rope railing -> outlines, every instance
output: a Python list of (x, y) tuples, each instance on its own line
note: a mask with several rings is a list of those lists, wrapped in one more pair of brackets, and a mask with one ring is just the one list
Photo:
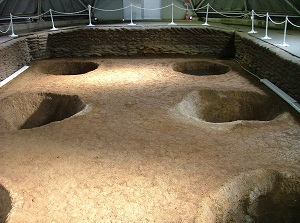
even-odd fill
[(120, 11), (128, 8), (131, 7), (130, 5), (122, 8), (116, 9), (102, 9), (91, 6), (91, 8), (99, 11), (109, 12)]
[(4, 34), (8, 33), (11, 27), (12, 23), (10, 22), (6, 31), (2, 31), (0, 28), (0, 33)]
[(151, 11), (160, 10), (168, 8), (171, 8), (171, 22), (167, 25), (177, 25), (174, 21), (174, 10), (183, 10), (187, 12), (193, 11), (194, 12), (198, 11), (202, 9), (206, 9), (205, 16), (205, 22), (201, 25), (209, 26), (208, 22), (209, 14), (212, 13), (216, 13), (224, 17), (229, 18), (239, 18), (251, 15), (250, 16), (251, 22), (251, 30), (247, 33), (252, 34), (257, 33), (254, 28), (255, 21), (255, 17), (262, 18), (266, 17), (265, 36), (260, 39), (267, 40), (273, 39), (268, 35), (269, 21), (276, 25), (284, 25), (284, 35), (282, 44), (276, 44), (279, 46), (286, 46), (284, 47), (291, 46), (286, 43), (286, 39), (288, 24), (290, 24), (296, 28), (300, 28), (300, 27), (289, 20), (288, 15), (283, 22), (274, 21), (268, 13), (264, 14), (258, 14), (253, 10), (250, 12), (235, 16), (229, 15), (228, 16), (229, 12), (220, 12), (214, 8), (209, 4), (205, 5), (200, 8), (193, 9), (188, 7), (184, 8), (175, 4), (172, 1), (172, 4), (163, 7), (157, 8), (146, 8), (131, 4), (127, 6), (122, 8), (112, 9), (103, 9), (95, 7), (89, 5), (84, 9), (80, 11), (72, 12), (62, 12), (51, 9), (44, 13), (40, 15), (34, 16), (15, 16), (10, 13), (10, 22), (6, 31), (0, 30), (0, 33), (5, 34), (11, 30), (11, 34), (10, 37), (15, 37), (19, 36), (14, 33), (14, 28), (13, 19), (38, 19), (48, 14), (50, 14), (51, 21), (52, 25), (51, 31), (59, 29), (55, 27), (54, 21), (54, 17), (60, 15), (82, 15), (81, 13), (88, 11), (89, 23), (87, 26), (96, 26), (92, 24), (92, 10), (95, 10), (105, 12), (112, 12), (121, 11), (130, 8), (130, 21), (129, 26), (133, 26), (136, 25), (133, 20), (133, 7), (142, 10), (147, 10)]
[(223, 13), (219, 12), (210, 5), (210, 7), (214, 12), (218, 13), (218, 14), (228, 18), (241, 18), (245, 16), (244, 12), (243, 15), (235, 16), (229, 16), (225, 14), (226, 12)]
[(300, 26), (297, 25), (293, 23), (289, 20), (288, 16), (286, 16), (284, 21), (280, 22), (277, 22), (273, 20), (269, 14), (269, 13), (264, 14), (266, 15), (260, 15), (254, 12), (254, 10), (252, 10), (251, 14), (252, 26), (252, 30), (247, 33), (256, 33), (258, 32), (254, 30), (254, 24), (255, 16), (259, 17), (261, 18), (266, 17), (266, 23), (265, 32), (265, 36), (260, 39), (267, 40), (273, 39), (272, 38), (268, 36), (269, 21), (276, 25), (283, 25), (284, 23), (284, 30), (283, 39), (283, 43), (275, 45), (285, 47), (291, 46), (290, 45), (286, 43), (286, 39), (287, 33), (288, 23), (297, 28), (300, 28)]
[(72, 15), (79, 14), (88, 10), (89, 9), (85, 9), (80, 11), (74, 12), (62, 12), (54, 10), (51, 11), (54, 12), (58, 14), (68, 15)]

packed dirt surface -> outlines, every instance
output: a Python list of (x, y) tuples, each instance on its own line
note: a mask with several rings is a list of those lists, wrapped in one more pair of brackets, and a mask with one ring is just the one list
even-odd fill
[[(300, 126), (299, 115), (257, 79), (243, 71), (235, 61), (198, 58), (96, 58), (86, 59), (56, 59), (34, 62), (27, 71), (0, 89), (0, 222), (18, 223), (49, 222), (159, 222), (267, 222), (265, 218), (280, 222), (281, 216), (276, 216), (283, 211), (291, 217), (288, 222), (299, 222), (300, 204)], [(227, 65), (230, 69), (216, 75), (203, 71), (205, 75), (190, 72), (197, 63), (204, 64), (208, 62)], [(277, 198), (279, 203), (287, 205), (275, 211), (273, 207)], [(193, 75), (180, 72), (181, 65)], [(269, 202), (273, 206), (265, 207)]]

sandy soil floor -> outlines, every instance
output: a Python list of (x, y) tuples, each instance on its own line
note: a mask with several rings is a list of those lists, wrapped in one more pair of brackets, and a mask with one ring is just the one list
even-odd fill
[[(235, 61), (216, 61), (228, 65), (233, 69), (224, 75), (202, 76), (189, 75), (174, 71), (171, 66), (177, 62), (202, 60), (199, 58), (190, 58), (96, 59), (68, 59), (69, 62), (86, 61), (100, 64), (96, 70), (80, 75), (54, 75), (59, 69), (63, 70), (67, 59), (60, 59), (34, 62), (28, 70), (10, 83), (0, 89), (0, 101), (17, 94), (9, 104), (12, 113), (21, 113), (18, 119), (22, 120), (22, 103), (32, 103), (28, 97), (16, 100), (26, 93), (51, 93), (67, 95), (77, 95), (86, 105), (84, 111), (72, 117), (35, 128), (22, 129), (16, 124), (10, 124), (14, 118), (2, 110), (2, 122), (0, 130), (0, 184), (8, 191), (12, 201), (12, 207), (7, 217), (2, 217), (4, 221), (15, 223), (24, 222), (184, 222), (200, 222), (200, 203), (224, 185), (242, 175), (259, 170), (283, 171), (294, 174), (300, 171), (300, 128), (299, 115), (283, 106), (279, 115), (268, 121), (255, 121), (244, 120), (219, 123), (212, 123), (201, 120), (204, 104), (214, 103), (213, 99), (204, 101), (201, 97), (202, 92), (207, 98), (215, 92), (221, 92), (220, 97), (227, 98), (234, 94), (224, 94), (228, 92), (247, 92), (263, 95), (274, 95), (256, 79), (245, 74)], [(226, 109), (226, 113), (234, 113), (239, 105), (232, 101)], [(226, 105), (222, 105), (207, 111), (207, 115), (212, 114), (214, 110), (220, 110)], [(258, 109), (247, 108), (242, 113), (248, 111), (254, 114), (259, 113)], [(247, 180), (239, 183), (247, 185)], [(2, 206), (6, 205), (4, 200)]]

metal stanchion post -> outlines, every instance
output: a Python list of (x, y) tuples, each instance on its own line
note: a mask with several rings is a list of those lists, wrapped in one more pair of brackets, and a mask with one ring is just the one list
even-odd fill
[(210, 4), (208, 2), (207, 6), (206, 19), (205, 23), (201, 25), (208, 26), (209, 26), (208, 21), (208, 16)]
[(266, 16), (266, 28), (265, 37), (260, 38), (264, 40), (268, 39), (272, 39), (272, 38), (268, 36), (268, 25), (269, 17), (269, 13), (267, 13)]
[(287, 28), (288, 18), (288, 16), (286, 16), (285, 24), (284, 35), (283, 44), (277, 44), (280, 46), (286, 47), (290, 46), (290, 45), (286, 43)]
[(131, 5), (131, 20), (130, 24), (127, 25), (134, 26), (137, 24), (133, 23), (133, 4), (131, 3), (130, 7)]
[(172, 9), (172, 19), (171, 23), (167, 24), (170, 25), (176, 25), (178, 24), (174, 23), (174, 4), (172, 1), (172, 7), (171, 5)]
[(88, 5), (89, 19), (89, 25), (86, 25), (90, 27), (96, 26), (92, 24), (91, 13), (91, 5)]
[(52, 24), (52, 29), (49, 29), (53, 31), (55, 30), (57, 30), (59, 29), (55, 27), (52, 13), (52, 9), (50, 9), (50, 13)]
[(19, 36), (15, 34), (14, 31), (13, 21), (12, 14), (10, 13), (11, 27), (12, 34), (10, 35), (8, 36), (10, 37), (14, 37), (12, 38), (17, 37)]
[(252, 19), (252, 30), (248, 32), (249, 34), (252, 33), (256, 33), (258, 32), (254, 30), (254, 10), (252, 10), (251, 21)]

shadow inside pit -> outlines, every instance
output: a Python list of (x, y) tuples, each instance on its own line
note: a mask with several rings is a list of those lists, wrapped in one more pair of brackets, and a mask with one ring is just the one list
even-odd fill
[(59, 61), (50, 61), (52, 62), (45, 65), (44, 65), (40, 68), (40, 72), (48, 74), (59, 75), (78, 75), (87, 73), (94, 70), (98, 68), (98, 64), (93, 62), (88, 62), (70, 61), (72, 62), (66, 61), (63, 62)]
[(60, 121), (67, 118), (72, 116), (81, 111), (86, 105), (81, 101), (79, 97), (75, 95), (58, 95), (48, 93), (50, 94), (46, 94), (43, 100), (36, 111), (30, 116), (20, 128), (21, 129), (28, 129), (45, 125), (56, 121)]
[(11, 199), (8, 191), (1, 185), (0, 186), (0, 223), (5, 223), (7, 219), (8, 215), (12, 208)]
[(255, 92), (229, 90), (225, 91), (215, 90), (201, 90), (199, 91), (195, 90), (186, 95), (181, 102), (176, 105), (176, 107), (180, 113), (188, 117), (191, 117), (211, 123), (226, 123), (239, 120), (258, 121), (271, 121), (281, 114), (287, 109), (285, 105), (278, 97), (267, 94), (262, 94)]
[(224, 74), (230, 71), (231, 67), (227, 65), (220, 63), (213, 62), (209, 61), (187, 61), (183, 62), (179, 62), (174, 64), (173, 66), (173, 70), (181, 73), (190, 75), (199, 76), (218, 75)]
[(300, 223), (300, 194), (299, 175), (289, 172), (284, 172), (268, 170), (256, 170), (249, 173), (244, 173), (229, 182), (223, 186), (215, 193), (210, 195), (200, 204), (199, 217), (197, 222), (202, 223), (210, 222), (219, 223)]
[(249, 205), (247, 209), (248, 209), (248, 215), (251, 216), (255, 223), (300, 223), (300, 195), (296, 193), (269, 193), (259, 197), (255, 203)]

